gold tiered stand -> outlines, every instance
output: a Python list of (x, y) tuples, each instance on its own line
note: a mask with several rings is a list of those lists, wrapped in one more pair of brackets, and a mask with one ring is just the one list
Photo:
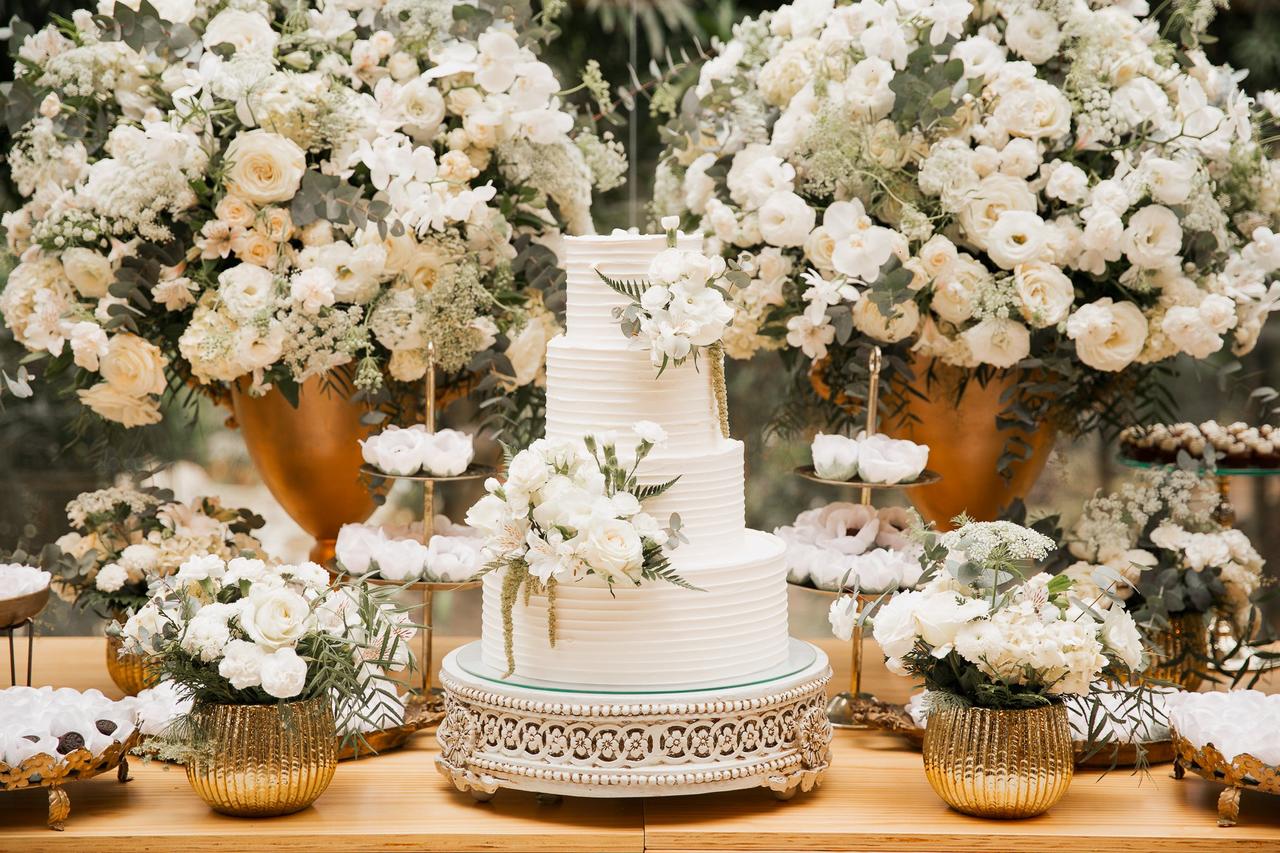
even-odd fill
[[(883, 728), (882, 721), (893, 714), (894, 708), (861, 691), (863, 652), (863, 628), (855, 624), (851, 639), (851, 669), (850, 690), (832, 695), (827, 705), (827, 716), (834, 728), (848, 729)], [(924, 470), (918, 478), (910, 482), (891, 485), (857, 481), (830, 480), (818, 476), (813, 465), (798, 466), (793, 473), (807, 480), (829, 486), (859, 489), (859, 504), (870, 506), (873, 491), (905, 490), (935, 483), (941, 480), (941, 475), (931, 470)], [(882, 367), (882, 354), (880, 346), (872, 348), (869, 360), (869, 384), (867, 401), (866, 435), (875, 435), (878, 418), (879, 379)], [(839, 595), (840, 591), (826, 590), (805, 584), (791, 584), (793, 587), (833, 598)], [(863, 607), (877, 599), (877, 595), (858, 594), (859, 606)]]
[[(419, 694), (406, 705), (406, 727), (410, 729), (392, 746), (399, 746), (414, 731), (435, 725), (443, 716), (442, 690), (434, 684), (434, 597), (436, 593), (472, 589), (480, 586), (480, 581), (440, 582), (422, 580), (406, 583), (388, 580), (375, 576), (366, 576), (361, 579), (375, 585), (392, 586), (416, 592), (420, 595), (423, 617), (419, 663), (421, 671)], [(421, 482), (423, 487), (422, 545), (428, 545), (434, 534), (436, 484), (459, 483), (484, 479), (495, 474), (495, 469), (485, 466), (473, 466), (458, 476), (438, 477), (424, 474), (406, 475), (390, 475), (368, 464), (359, 469), (364, 476), (386, 480)], [(430, 434), (436, 431), (435, 391), (435, 343), (428, 343), (425, 404), (425, 426)]]

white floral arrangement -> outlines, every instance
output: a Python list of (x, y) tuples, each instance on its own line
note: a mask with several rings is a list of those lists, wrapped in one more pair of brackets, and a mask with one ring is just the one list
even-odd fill
[(1084, 695), (1103, 672), (1140, 671), (1144, 665), (1142, 639), (1131, 616), (1121, 608), (1098, 610), (1069, 596), (1071, 579), (1029, 570), (1057, 547), (1053, 540), (1033, 530), (1008, 522), (966, 522), (951, 533), (926, 535), (923, 560), (927, 571), (920, 588), (898, 592), (859, 615), (854, 597), (845, 595), (833, 605), (832, 628), (846, 639), (854, 624), (869, 618), (890, 672), (921, 677), (927, 690), (944, 692), (978, 706), (1015, 708), (1042, 705), (1069, 695)]
[(1131, 610), (1141, 625), (1160, 625), (1173, 614), (1218, 611), (1247, 633), (1257, 628), (1257, 610), (1252, 598), (1262, 585), (1264, 561), (1243, 531), (1224, 526), (1212, 517), (1219, 499), (1213, 480), (1198, 471), (1169, 468), (1145, 471), (1110, 495), (1099, 492), (1085, 503), (1080, 518), (1066, 535), (1069, 552), (1078, 559), (1064, 570), (1083, 594), (1106, 588), (1097, 605), (1102, 608), (1117, 606)]
[[(679, 516), (673, 513), (666, 528), (643, 509), (643, 502), (666, 492), (679, 478), (653, 484), (640, 484), (636, 470), (652, 450), (666, 443), (666, 433), (657, 423), (642, 421), (633, 425), (636, 441), (633, 452), (620, 453), (613, 437), (586, 436), (580, 441), (538, 440), (509, 460), (505, 483), (492, 478), (486, 482), (487, 494), (468, 510), (466, 523), (484, 536), (485, 572), (503, 572), (502, 608), (509, 674), (515, 667), (511, 638), (513, 609), (522, 586), (546, 595), (553, 610), (558, 583), (579, 583), (593, 576), (606, 584), (637, 587), (646, 582), (661, 581), (694, 590), (674, 569), (668, 555), (681, 539)], [(554, 619), (549, 620), (549, 642), (555, 645)]]
[(11, 121), (20, 123), (7, 161), (24, 204), (2, 218), (9, 250), (18, 262), (0, 299), (0, 314), (18, 342), (69, 377), (85, 405), (110, 420), (133, 426), (159, 422), (161, 395), (188, 382), (215, 397), (242, 379), (258, 394), (274, 386), (293, 396), (297, 384), (349, 364), (355, 387), (376, 395), (387, 382), (416, 383), (427, 369), (427, 343), (433, 343), (446, 387), (463, 390), (465, 374), (499, 374), (505, 386), (536, 379), (542, 352), (533, 339), (507, 359), (502, 350), (531, 335), (545, 337), (543, 290), (558, 282), (552, 242), (564, 231), (589, 234), (592, 191), (619, 185), (626, 165), (620, 144), (580, 124), (550, 66), (537, 58), (538, 41), (554, 32), (551, 19), (521, 3), (506, 4), (501, 18), (465, 0), (364, 0), (291, 4), (119, 3), (101, 0), (96, 15), (84, 8), (36, 33), (19, 21), (15, 32), (16, 78), (6, 96)]
[(414, 525), (402, 530), (367, 524), (347, 524), (340, 529), (335, 546), (338, 567), (357, 578), (372, 575), (394, 582), (424, 581), (446, 583), (463, 583), (480, 574), (484, 561), (482, 554), (483, 540), (480, 534), (464, 525), (453, 524), (444, 516), (435, 516), (435, 533), (425, 545), (422, 541), (420, 524), (415, 535)]
[(615, 312), (625, 336), (645, 343), (659, 375), (670, 365), (679, 366), (692, 356), (696, 362), (699, 353), (707, 348), (719, 346), (735, 313), (727, 290), (741, 273), (730, 268), (721, 256), (676, 249), (678, 218), (667, 217), (661, 221), (667, 234), (668, 248), (653, 257), (645, 280), (624, 280), (612, 278), (597, 269), (596, 273), (605, 284), (633, 301)]
[(983, 382), (996, 370), (1034, 364), (1037, 382), (1007, 408), (1021, 420), (1050, 416), (1068, 429), (1089, 430), (1102, 410), (1140, 409), (1149, 396), (1149, 379), (1179, 353), (1200, 360), (1226, 348), (1239, 355), (1252, 350), (1267, 314), (1280, 306), (1280, 163), (1268, 152), (1280, 97), (1266, 92), (1255, 101), (1239, 87), (1240, 73), (1211, 63), (1197, 42), (1216, 9), (1207, 2), (1169, 28), (1148, 14), (1147, 3), (932, 0), (798, 0), (736, 24), (686, 98), (664, 130), (671, 147), (660, 164), (654, 205), (711, 235), (711, 244), (751, 272), (724, 347), (733, 358), (779, 347), (798, 378), (810, 371), (818, 395), (833, 402), (865, 396), (867, 340), (886, 347), (885, 383), (890, 383), (913, 354), (971, 371)]
[(18, 598), (36, 593), (50, 586), (51, 574), (36, 567), (18, 563), (0, 563), (0, 601)]
[(1196, 693), (1181, 691), (1169, 696), (1167, 700), (1170, 727), (1197, 748), (1213, 745), (1229, 763), (1239, 756), (1247, 754), (1268, 765), (1280, 767), (1280, 695), (1269, 695), (1257, 690), (1233, 690), (1225, 692)]
[(474, 443), (472, 435), (458, 430), (447, 429), (431, 432), (422, 423), (403, 429), (393, 425), (360, 442), (364, 461), (382, 473), (394, 476), (408, 476), (423, 474), (434, 477), (455, 477), (464, 473), (474, 459)]
[(173, 574), (190, 556), (213, 553), (225, 559), (239, 556), (262, 557), (266, 554), (255, 533), (264, 525), (263, 519), (248, 510), (223, 506), (217, 498), (205, 497), (186, 502), (175, 501), (172, 494), (163, 490), (116, 487), (83, 493), (67, 504), (66, 513), (71, 530), (56, 540), (56, 549), (43, 555), (53, 576), (52, 589), (61, 597), (105, 616), (126, 615), (146, 602), (150, 583)]
[(48, 755), (58, 764), (69, 754), (83, 748), (93, 755), (100, 755), (114, 744), (127, 742), (137, 728), (133, 700), (113, 701), (94, 688), (83, 692), (68, 688), (14, 686), (0, 691), (0, 765), (16, 767), (36, 755)]
[(172, 681), (181, 695), (199, 704), (262, 704), (331, 696), (339, 713), (338, 731), (347, 731), (356, 717), (393, 716), (403, 708), (390, 674), (413, 666), (409, 645), (417, 631), (409, 619), (384, 596), (364, 585), (332, 585), (327, 571), (315, 563), (269, 566), (260, 560), (202, 555), (189, 558), (174, 575), (156, 582), (151, 599), (122, 626), (123, 651), (143, 655), (162, 681)]
[(819, 432), (812, 441), (811, 450), (815, 473), (823, 479), (845, 481), (857, 479), (863, 482), (886, 485), (896, 485), (915, 481), (927, 467), (929, 452), (928, 446), (917, 444), (908, 440), (894, 439), (882, 433), (867, 434), (861, 432), (856, 438)]
[(918, 517), (908, 510), (898, 507), (876, 508), (868, 505), (837, 502), (801, 512), (792, 524), (777, 528), (774, 532), (786, 545), (785, 557), (789, 582), (830, 591), (854, 590), (865, 595), (914, 587), (923, 570), (920, 564), (921, 548), (910, 539), (909, 531), (918, 524)]

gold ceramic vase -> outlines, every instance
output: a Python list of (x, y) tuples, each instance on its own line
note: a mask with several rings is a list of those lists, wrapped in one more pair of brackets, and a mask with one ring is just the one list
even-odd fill
[[(951, 529), (951, 520), (962, 512), (979, 521), (990, 521), (1016, 498), (1025, 498), (1044, 468), (1056, 439), (1056, 429), (1044, 423), (1036, 431), (997, 428), (996, 419), (1003, 409), (1002, 395), (1029, 377), (1025, 371), (1009, 370), (997, 374), (983, 387), (970, 372), (914, 355), (909, 364), (916, 378), (910, 385), (891, 388), (892, 399), (882, 404), (887, 414), (881, 429), (892, 437), (930, 446), (929, 468), (942, 475), (939, 483), (910, 490), (907, 495), (924, 518), (944, 530)], [(1031, 455), (1011, 466), (1012, 477), (1006, 481), (999, 472), (999, 462), (1008, 442), (1023, 442)], [(957, 398), (957, 389), (967, 376), (963, 392)]]
[(193, 712), (193, 726), (207, 740), (186, 763), (187, 778), (195, 791), (213, 810), (233, 816), (264, 817), (294, 813), (312, 804), (329, 786), (337, 765), (337, 736), (332, 705), (327, 696), (279, 705), (197, 705)]
[(135, 654), (119, 655), (123, 640), (119, 636), (106, 635), (106, 666), (111, 679), (126, 696), (135, 696), (142, 690), (155, 684), (158, 679), (147, 668), (141, 655)]
[(1145, 679), (1171, 682), (1189, 691), (1197, 691), (1203, 680), (1202, 672), (1208, 657), (1208, 633), (1204, 613), (1185, 612), (1169, 617), (1169, 628), (1148, 631), (1148, 639), (1155, 650), (1150, 655), (1150, 662), (1142, 674)]
[(363, 462), (359, 441), (369, 436), (370, 428), (360, 422), (367, 408), (351, 401), (350, 378), (337, 372), (307, 380), (299, 387), (298, 406), (294, 407), (277, 388), (260, 397), (251, 396), (244, 382), (232, 386), (231, 399), (234, 418), (260, 477), (286, 512), (316, 541), (310, 557), (321, 564), (332, 558), (338, 530), (346, 523), (363, 522), (374, 510), (374, 501), (358, 472)]
[(1073, 775), (1074, 760), (1066, 707), (1058, 703), (1029, 709), (1001, 710), (973, 707), (943, 707), (929, 714), (924, 741), (923, 758), (926, 777), (937, 794), (951, 807), (966, 814), (990, 818), (1024, 818), (1042, 814), (1058, 802), (1067, 791)]

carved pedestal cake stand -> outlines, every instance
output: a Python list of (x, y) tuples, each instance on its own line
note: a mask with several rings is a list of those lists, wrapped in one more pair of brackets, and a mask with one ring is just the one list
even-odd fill
[(575, 692), (569, 686), (512, 684), (480, 663), (479, 642), (457, 649), (444, 658), (441, 675), (447, 712), (436, 733), (442, 749), (437, 768), (457, 788), (482, 801), (490, 799), (500, 787), (554, 795), (601, 797), (669, 796), (766, 786), (783, 801), (816, 785), (827, 768), (832, 728), (825, 712), (827, 683), (832, 673), (824, 653), (810, 644), (793, 640), (790, 665), (746, 685), (664, 692)]

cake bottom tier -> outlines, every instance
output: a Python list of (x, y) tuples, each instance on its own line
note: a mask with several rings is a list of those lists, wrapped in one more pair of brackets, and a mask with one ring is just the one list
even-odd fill
[[(680, 565), (682, 576), (700, 590), (689, 590), (664, 583), (648, 583), (638, 588), (609, 588), (593, 577), (576, 584), (562, 584), (557, 588), (555, 608), (556, 645), (550, 643), (546, 596), (518, 594), (513, 610), (514, 677), (586, 687), (670, 688), (747, 680), (752, 674), (773, 671), (786, 663), (788, 655), (788, 603), (783, 542), (771, 534), (748, 529), (740, 546), (693, 565)], [(502, 577), (495, 573), (485, 577), (483, 594), (482, 662), (501, 673), (508, 670), (502, 615)]]

